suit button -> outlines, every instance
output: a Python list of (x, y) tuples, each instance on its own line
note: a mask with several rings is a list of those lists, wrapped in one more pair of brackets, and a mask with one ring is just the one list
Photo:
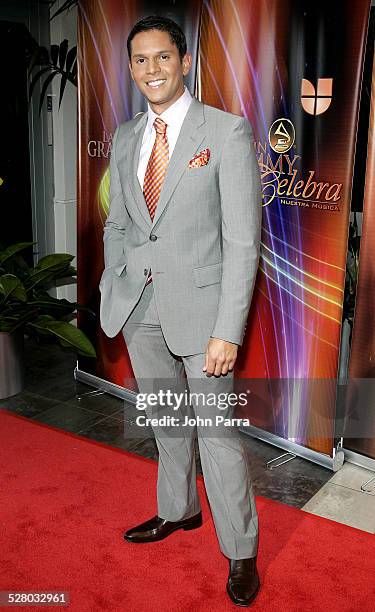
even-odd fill
[(148, 272), (148, 270), (146, 269), (144, 269), (144, 275), (146, 276)]
[(150, 239), (151, 241), (155, 241), (157, 240), (157, 236), (153, 234), (150, 235)]

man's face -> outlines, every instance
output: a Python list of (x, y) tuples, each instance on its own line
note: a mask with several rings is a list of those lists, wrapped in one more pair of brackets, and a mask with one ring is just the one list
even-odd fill
[(131, 42), (131, 60), (129, 64), (131, 75), (141, 93), (145, 96), (154, 112), (160, 114), (175, 102), (183, 93), (184, 89), (183, 76), (187, 75), (191, 67), (191, 54), (186, 53), (181, 62), (177, 47), (171, 40), (167, 32), (156, 30), (151, 30), (137, 33)]

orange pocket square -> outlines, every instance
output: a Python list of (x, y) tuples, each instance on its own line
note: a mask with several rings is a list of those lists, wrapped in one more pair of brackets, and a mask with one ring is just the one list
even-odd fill
[(191, 168), (195, 168), (203, 166), (207, 164), (208, 164), (210, 157), (210, 150), (209, 148), (205, 148), (205, 149), (201, 151), (192, 158), (189, 162), (188, 167)]

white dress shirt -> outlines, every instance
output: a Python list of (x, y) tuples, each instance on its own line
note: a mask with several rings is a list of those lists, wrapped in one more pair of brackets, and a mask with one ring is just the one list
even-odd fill
[(156, 132), (153, 125), (154, 121), (157, 117), (161, 118), (167, 125), (167, 129), (166, 133), (169, 147), (169, 159), (170, 159), (179, 135), (181, 127), (193, 97), (185, 86), (183, 94), (167, 109), (159, 115), (154, 112), (148, 104), (148, 118), (147, 123), (143, 137), (140, 153), (137, 175), (142, 191), (143, 189), (143, 184), (147, 166), (156, 137)]

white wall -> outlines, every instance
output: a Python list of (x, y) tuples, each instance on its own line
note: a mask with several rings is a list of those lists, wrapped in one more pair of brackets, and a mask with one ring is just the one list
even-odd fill
[[(53, 154), (54, 192), (53, 200), (54, 218), (54, 236), (55, 252), (66, 252), (76, 256), (77, 248), (76, 244), (77, 234), (77, 193), (76, 189), (77, 181), (77, 88), (67, 81), (66, 87), (60, 109), (58, 108), (60, 87), (60, 77), (55, 77), (52, 83)], [(69, 49), (77, 43), (77, 11), (75, 8), (58, 16), (51, 20), (50, 25), (51, 44), (59, 44), (66, 38), (69, 42)], [(76, 284), (57, 288), (57, 297), (76, 301)], [(53, 6), (52, 12), (56, 10), (57, 5)], [(76, 266), (76, 259), (72, 263)]]

